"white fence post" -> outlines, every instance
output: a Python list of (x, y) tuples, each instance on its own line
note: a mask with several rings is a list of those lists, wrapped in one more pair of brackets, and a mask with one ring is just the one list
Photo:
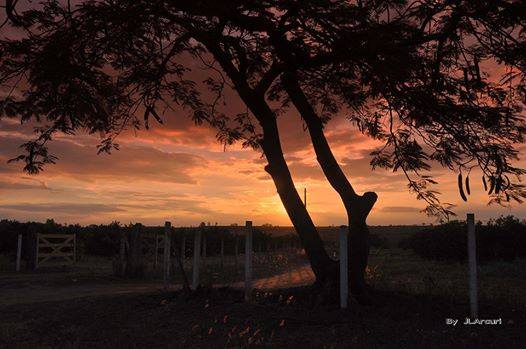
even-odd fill
[(202, 227), (200, 227), (196, 232), (194, 236), (194, 245), (193, 266), (193, 274), (192, 287), (195, 291), (196, 290), (199, 284), (199, 264), (200, 260), (201, 240), (201, 233)]
[(348, 230), (346, 226), (340, 226), (339, 235), (339, 257), (340, 267), (339, 265), (340, 273), (340, 307), (344, 309), (348, 306), (349, 289), (348, 276)]
[(171, 223), (167, 221), (166, 223), (165, 221), (164, 238), (164, 256), (163, 263), (164, 285), (167, 289), (168, 286), (170, 274), (170, 252), (171, 246), (170, 239)]
[(477, 285), (477, 273), (476, 250), (475, 223), (474, 213), (467, 213), (468, 239), (468, 254), (469, 276), (469, 286), (470, 308), (472, 318), (477, 318), (478, 314)]
[(22, 234), (18, 234), (17, 254), (16, 261), (16, 271), (19, 272), (20, 270), (21, 259), (22, 245)]
[(245, 224), (246, 229), (245, 248), (245, 301), (250, 301), (251, 297), (252, 289), (252, 239), (253, 235), (252, 226), (252, 221), (246, 221), (246, 226)]

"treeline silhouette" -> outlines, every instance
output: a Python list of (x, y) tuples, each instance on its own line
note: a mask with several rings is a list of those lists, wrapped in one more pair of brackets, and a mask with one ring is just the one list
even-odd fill
[[(0, 253), (13, 256), (16, 252), (18, 234), (23, 234), (23, 257), (28, 256), (28, 247), (33, 246), (29, 240), (34, 238), (34, 233), (49, 234), (76, 234), (80, 254), (111, 257), (119, 253), (120, 237), (133, 229), (140, 229), (142, 236), (153, 236), (157, 235), (164, 236), (164, 226), (145, 226), (141, 224), (132, 224), (124, 225), (118, 222), (106, 224), (82, 226), (78, 224), (72, 225), (59, 224), (51, 219), (44, 223), (30, 222), (23, 223), (13, 220), (0, 220)], [(234, 254), (236, 236), (243, 234), (243, 227), (234, 226), (230, 227), (216, 226), (205, 226), (203, 231), (207, 244), (207, 255), (215, 255), (220, 253), (222, 239), (224, 243), (224, 254)], [(272, 236), (258, 228), (253, 228), (253, 246), (255, 251), (289, 246), (292, 241), (297, 241), (297, 237), (292, 235)], [(192, 253), (194, 232), (200, 227), (172, 227), (172, 241), (177, 246), (181, 246), (181, 241), (185, 236), (186, 253)], [(243, 237), (239, 236), (238, 241), (239, 252), (244, 252), (244, 242)]]
[[(477, 259), (481, 262), (494, 260), (511, 261), (521, 257), (526, 257), (526, 221), (518, 219), (511, 215), (489, 220), (487, 224), (477, 223), (476, 227)], [(464, 221), (452, 221), (451, 222), (425, 229), (400, 242), (400, 247), (413, 250), (418, 255), (427, 259), (447, 261), (462, 261), (467, 259), (467, 227)]]
[[(164, 234), (164, 226), (145, 226), (141, 224), (132, 224), (124, 225), (118, 222), (106, 224), (82, 226), (78, 224), (72, 225), (59, 224), (49, 218), (45, 223), (31, 222), (21, 222), (5, 219), (0, 221), (0, 254), (6, 254), (14, 258), (16, 251), (18, 234), (23, 234), (23, 258), (28, 255), (28, 248), (33, 245), (29, 240), (34, 233), (48, 234), (52, 233), (65, 234), (76, 234), (80, 254), (111, 257), (119, 253), (120, 236), (134, 229), (141, 229), (141, 235), (152, 236)], [(513, 216), (507, 216), (489, 220), (487, 224), (477, 223), (476, 229), (477, 245), (477, 257), (479, 261), (501, 260), (509, 261), (526, 256), (526, 222)], [(467, 227), (464, 221), (453, 221), (443, 224), (423, 228), (400, 241), (399, 247), (412, 250), (418, 255), (427, 259), (449, 261), (461, 261), (467, 259)], [(243, 227), (206, 226), (204, 233), (207, 240), (207, 255), (216, 255), (220, 253), (221, 240), (224, 240), (224, 254), (234, 254), (236, 234), (242, 234)], [(297, 241), (297, 236), (290, 234), (280, 235), (277, 227), (254, 227), (253, 244), (255, 251), (288, 247), (292, 241)], [(184, 235), (187, 256), (193, 252), (193, 235), (198, 227), (174, 227), (172, 238), (176, 246), (181, 246), (181, 241)], [(370, 245), (377, 247), (386, 247), (386, 240), (375, 234), (371, 234)], [(330, 240), (335, 240), (337, 228), (326, 228), (326, 233)], [(244, 241), (241, 235), (238, 242), (240, 253), (244, 251)], [(381, 227), (374, 227), (379, 231)]]

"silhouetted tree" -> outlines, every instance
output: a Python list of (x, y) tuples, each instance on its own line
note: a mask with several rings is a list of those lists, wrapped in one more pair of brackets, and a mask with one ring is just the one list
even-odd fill
[[(26, 162), (25, 170), (34, 174), (57, 159), (45, 147), (57, 131), (72, 134), (80, 128), (101, 135), (100, 153), (119, 147), (114, 140), (127, 127), (147, 127), (151, 117), (160, 122), (176, 104), (189, 111), (196, 124), (207, 123), (218, 130), (217, 139), (227, 145), (237, 141), (263, 152), (269, 164), (264, 169), (271, 175), (279, 195), (305, 249), (319, 284), (334, 287), (338, 267), (327, 255), (317, 230), (298, 194), (283, 155), (276, 118), (293, 106), (300, 114), (308, 130), (321, 168), (330, 184), (339, 194), (349, 217), (351, 258), (350, 267), (352, 292), (366, 301), (364, 275), (368, 252), (367, 217), (377, 199), (377, 193), (358, 194), (339, 166), (325, 137), (324, 126), (337, 113), (345, 113), (359, 130), (385, 144), (373, 154), (372, 166), (400, 170), (407, 176), (409, 188), (427, 203), (427, 214), (451, 216), (451, 205), (440, 202), (430, 171), (433, 162), (468, 175), (473, 167), (481, 168), (490, 187), (491, 202), (504, 203), (511, 200), (520, 201), (526, 194), (518, 178), (525, 171), (510, 164), (517, 156), (516, 144), (522, 142), (526, 126), (521, 111), (525, 101), (525, 4), (513, 1), (350, 1), (336, 0), (274, 1), (270, 0), (188, 1), (84, 1), (74, 7), (53, 0), (18, 13), (13, 0), (6, 2), (6, 25), (16, 30), (16, 39), (1, 41), (0, 83), (12, 86), (12, 92), (2, 97), (1, 116), (16, 117), (24, 121), (44, 119), (52, 124), (37, 129), (37, 138), (23, 145), (26, 152), (15, 159)], [(221, 105), (228, 90), (234, 89), (247, 107), (247, 112), (228, 116)], [(204, 92), (191, 69), (197, 59), (207, 73)], [(459, 179), (461, 194), (469, 188), (461, 174)], [(498, 70), (491, 76), (486, 72)]]

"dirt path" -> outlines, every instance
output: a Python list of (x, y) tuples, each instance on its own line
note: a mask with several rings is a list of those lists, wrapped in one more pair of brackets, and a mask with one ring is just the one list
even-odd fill
[(41, 286), (37, 285), (23, 288), (3, 288), (1, 291), (0, 302), (0, 306), (15, 304), (22, 304), (33, 303), (90, 297), (105, 295), (111, 295), (152, 292), (164, 289), (161, 283), (136, 284), (131, 284), (111, 284), (89, 285), (67, 286)]
[[(85, 281), (70, 278), (66, 283), (64, 278), (59, 282), (53, 279), (55, 275), (37, 274), (26, 274), (24, 275), (10, 275), (0, 277), (0, 305), (23, 304), (98, 296), (153, 292), (165, 290), (163, 283), (158, 281), (132, 282), (125, 282), (121, 280), (115, 280), (101, 279), (99, 283), (95, 280)], [(310, 266), (306, 265), (271, 277), (254, 280), (253, 288), (262, 289), (281, 289), (311, 284), (314, 279)], [(215, 286), (228, 286), (236, 288), (244, 288), (244, 282), (239, 282), (232, 284)], [(171, 285), (170, 289), (178, 289), (180, 285)]]
[(260, 279), (254, 282), (254, 287), (261, 289), (281, 289), (294, 287), (299, 286), (304, 286), (313, 283), (315, 279), (311, 269), (309, 265), (305, 265), (300, 267), (272, 277)]

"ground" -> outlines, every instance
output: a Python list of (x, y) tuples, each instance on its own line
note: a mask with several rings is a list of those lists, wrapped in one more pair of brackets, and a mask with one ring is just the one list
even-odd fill
[(261, 346), (284, 347), (307, 347), (410, 348), (417, 347), (444, 348), (520, 348), (524, 340), (525, 309), (510, 309), (483, 304), (484, 316), (504, 318), (504, 324), (499, 326), (446, 326), (445, 317), (462, 318), (467, 305), (455, 303), (443, 298), (419, 296), (403, 293), (379, 293), (375, 295), (376, 305), (365, 308), (352, 302), (348, 311), (329, 305), (317, 305), (304, 297), (306, 289), (284, 289), (271, 294), (262, 294), (251, 304), (242, 302), (242, 292), (224, 289), (208, 292), (204, 291), (196, 298), (188, 299), (181, 293), (152, 293), (89, 297), (63, 301), (44, 302), (30, 305), (5, 306), (1, 308), (4, 320), (0, 326), (0, 345), (6, 347), (50, 347), (98, 347), (117, 348), (174, 347), (203, 348)]
[[(432, 348), (521, 348), (526, 339), (526, 260), (517, 260), (512, 263), (496, 262), (481, 265), (479, 269), (480, 319), (502, 319), (502, 325), (446, 325), (446, 318), (459, 319), (460, 324), (469, 312), (467, 292), (467, 269), (466, 264), (426, 261), (407, 250), (400, 249), (393, 243), (372, 250), (367, 276), (374, 290), (372, 306), (361, 306), (352, 300), (348, 310), (340, 310), (337, 305), (321, 303), (319, 299), (310, 296), (308, 285), (313, 279), (304, 256), (296, 251), (279, 251), (272, 255), (258, 254), (254, 261), (255, 289), (252, 302), (244, 303), (239, 276), (243, 274), (241, 264), (236, 268), (230, 259), (222, 269), (213, 259), (207, 261), (202, 280), (206, 287), (191, 297), (180, 292), (178, 278), (165, 290), (162, 282), (154, 276), (135, 281), (128, 281), (112, 277), (111, 260), (87, 258), (74, 267), (44, 269), (37, 272), (15, 273), (11, 271), (0, 272), (0, 347), (12, 348), (155, 347), (237, 347), (258, 346), (275, 347)], [(1, 271), (11, 267), (0, 266)]]

